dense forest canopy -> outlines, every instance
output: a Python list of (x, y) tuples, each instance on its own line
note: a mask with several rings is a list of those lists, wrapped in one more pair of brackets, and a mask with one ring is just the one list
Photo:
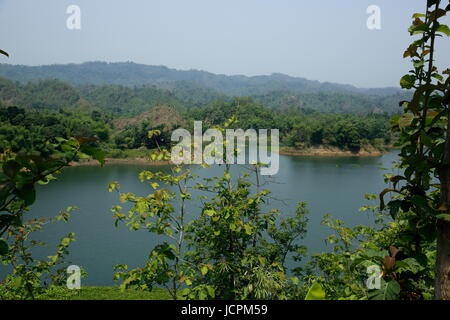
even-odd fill
[[(237, 127), (245, 129), (280, 128), (281, 141), (285, 146), (300, 149), (322, 146), (329, 146), (357, 152), (361, 149), (374, 147), (379, 150), (391, 144), (392, 137), (389, 131), (389, 113), (394, 109), (393, 100), (398, 110), (398, 100), (404, 94), (398, 91), (393, 95), (374, 94), (370, 95), (354, 92), (338, 92), (328, 91), (300, 93), (278, 90), (273, 90), (261, 95), (237, 98), (220, 93), (215, 90), (186, 81), (168, 82), (161, 86), (149, 85), (129, 86), (110, 84), (96, 85), (92, 84), (76, 85), (56, 79), (41, 80), (23, 83), (0, 78), (0, 114), (2, 122), (0, 128), (0, 149), (9, 147), (15, 152), (48, 152), (45, 141), (53, 141), (56, 137), (91, 136), (99, 139), (99, 143), (115, 157), (127, 157), (123, 150), (155, 148), (154, 144), (147, 136), (148, 131), (156, 128), (164, 130), (162, 145), (170, 144), (170, 131), (175, 126), (169, 125), (175, 118), (177, 126), (191, 127), (193, 121), (201, 119), (205, 122), (205, 127), (222, 124), (233, 114), (238, 118)], [(114, 66), (98, 64), (108, 69)], [(165, 119), (165, 123), (154, 119)]]
[[(202, 119), (206, 126), (219, 125), (223, 123), (233, 114), (239, 119), (237, 124), (239, 128), (247, 129), (280, 128), (282, 143), (286, 146), (298, 149), (303, 149), (318, 146), (330, 146), (345, 150), (358, 151), (362, 148), (371, 147), (382, 149), (391, 143), (392, 137), (389, 131), (389, 112), (384, 111), (392, 109), (391, 100), (400, 98), (401, 92), (393, 96), (367, 95), (356, 93), (325, 92), (296, 94), (286, 91), (271, 91), (263, 95), (237, 98), (221, 94), (212, 89), (202, 88), (188, 82), (182, 82), (175, 86), (168, 84), (163, 88), (147, 85), (132, 87), (112, 84), (75, 86), (61, 80), (41, 80), (23, 84), (0, 77), (0, 103), (2, 116), (0, 148), (4, 149), (11, 140), (10, 146), (15, 151), (29, 152), (35, 149), (41, 150), (43, 141), (57, 137), (67, 138), (76, 135), (96, 136), (110, 153), (123, 156), (118, 150), (155, 147), (147, 137), (147, 131), (156, 128), (166, 128), (165, 144), (170, 143), (169, 128), (170, 119), (179, 119), (177, 125), (189, 126), (196, 120)], [(157, 118), (165, 118), (167, 123), (155, 120), (155, 113)], [(30, 138), (25, 134), (28, 130), (34, 133)]]
[(147, 135), (148, 131), (158, 129), (162, 131), (160, 145), (170, 146), (171, 129), (182, 125), (190, 129), (194, 120), (203, 119), (204, 129), (224, 122), (231, 113), (239, 119), (235, 127), (245, 129), (279, 128), (281, 141), (283, 145), (297, 149), (303, 149), (318, 146), (330, 146), (355, 152), (368, 147), (374, 147), (380, 150), (391, 144), (392, 137), (389, 131), (389, 114), (370, 114), (365, 116), (342, 114), (323, 114), (311, 110), (307, 111), (295, 109), (276, 111), (255, 102), (250, 98), (241, 98), (229, 103), (217, 102), (205, 107), (200, 107), (181, 113), (170, 107), (156, 107), (138, 117), (114, 120), (110, 114), (101, 111), (84, 109), (80, 107), (72, 109), (44, 109), (22, 108), (14, 106), (0, 107), (0, 152), (10, 149), (14, 152), (32, 153), (36, 152), (45, 154), (52, 150), (51, 146), (57, 137), (67, 138), (75, 136), (87, 136), (96, 138), (103, 148), (118, 157), (127, 157), (119, 150), (140, 149), (152, 149), (157, 146)]
[(87, 85), (76, 87), (66, 82), (54, 79), (48, 80), (41, 80), (24, 84), (0, 78), (0, 100), (3, 104), (20, 106), (25, 108), (38, 109), (52, 109), (67, 108), (71, 109), (80, 107), (93, 108), (119, 116), (135, 116), (157, 105), (168, 105), (176, 107), (181, 110), (204, 105), (223, 97), (213, 91), (196, 88), (188, 88), (176, 90), (161, 89), (151, 86), (128, 87), (117, 85)]

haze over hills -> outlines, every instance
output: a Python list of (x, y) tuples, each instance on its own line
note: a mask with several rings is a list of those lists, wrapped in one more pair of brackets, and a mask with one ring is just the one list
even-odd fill
[(75, 64), (32, 66), (0, 64), (0, 76), (23, 83), (43, 79), (59, 79), (75, 85), (92, 84), (111, 84), (128, 86), (143, 85), (170, 86), (191, 85), (213, 89), (224, 94), (237, 96), (262, 94), (275, 90), (286, 90), (298, 93), (336, 92), (364, 93), (374, 95), (392, 95), (402, 91), (398, 88), (389, 87), (385, 88), (364, 89), (349, 85), (315, 81), (303, 78), (290, 76), (278, 73), (270, 75), (253, 76), (235, 75), (229, 76), (197, 70), (177, 70), (162, 66), (143, 65), (130, 62), (109, 63), (103, 62), (87, 62), (82, 64)]
[[(24, 106), (48, 106), (52, 108), (64, 102), (60, 98), (49, 101), (48, 97), (59, 97), (61, 88), (65, 88), (67, 95), (80, 97), (103, 110), (112, 112), (116, 114), (134, 116), (156, 105), (168, 105), (183, 109), (205, 106), (215, 101), (228, 101), (235, 96), (250, 96), (257, 102), (274, 109), (300, 108), (332, 113), (349, 112), (399, 112), (398, 102), (409, 98), (409, 93), (400, 89), (390, 87), (384, 88), (362, 89), (355, 86), (316, 81), (280, 74), (276, 74), (250, 77), (241, 75), (229, 76), (194, 70), (182, 71), (168, 68), (164, 66), (149, 66), (130, 62), (122, 63), (89, 62), (81, 64), (31, 66), (0, 64), (0, 77), (6, 78), (0, 82), (0, 101), (6, 102), (13, 92), (15, 97), (12, 101)], [(43, 98), (37, 100), (36, 95)], [(10, 81), (19, 82), (15, 84)]]

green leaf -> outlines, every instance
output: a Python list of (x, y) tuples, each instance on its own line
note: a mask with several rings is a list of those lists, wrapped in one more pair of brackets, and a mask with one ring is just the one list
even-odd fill
[(251, 235), (252, 233), (252, 227), (250, 225), (246, 224), (244, 226), (245, 231), (247, 235)]
[(401, 272), (409, 271), (415, 274), (423, 269), (422, 265), (414, 258), (409, 257), (403, 260), (397, 261), (396, 262), (396, 268), (397, 266), (396, 272), (402, 273)]
[(205, 265), (204, 265), (200, 268), (202, 275), (206, 275), (209, 270), (207, 266)]
[(413, 203), (417, 206), (423, 208), (428, 208), (429, 206), (427, 198), (423, 196), (417, 195), (413, 195), (411, 199), (412, 203)]
[(159, 186), (160, 185), (156, 182), (152, 182), (154, 183), (151, 183), (151, 185), (153, 189), (157, 189)]
[(320, 283), (316, 282), (315, 281), (308, 291), (307, 296), (306, 294), (305, 300), (325, 300), (325, 297), (326, 295), (324, 290)]
[(119, 184), (116, 182), (111, 182), (113, 183), (109, 183), (108, 186), (108, 190), (109, 192), (113, 192), (114, 190), (118, 190), (119, 188)]
[(436, 31), (439, 32), (443, 33), (448, 36), (450, 36), (450, 30), (448, 26), (443, 24), (439, 26)]
[(149, 131), (148, 132), (148, 138), (150, 139), (154, 136), (158, 136), (162, 133), (161, 132), (160, 130), (151, 130)]
[(0, 256), (3, 255), (7, 254), (9, 250), (8, 246), (6, 242), (2, 240), (0, 240)]
[(215, 294), (215, 289), (213, 287), (207, 286), (206, 289), (210, 297), (214, 298)]
[(419, 68), (423, 66), (424, 66), (425, 62), (424, 60), (419, 60), (421, 61), (414, 62), (413, 64), (415, 68)]
[(6, 162), (2, 165), (3, 173), (7, 176), (11, 178), (14, 178), (20, 170), (21, 168), (20, 164), (16, 161), (14, 160), (10, 160)]
[(261, 266), (263, 266), (267, 264), (267, 259), (261, 256), (259, 256), (257, 257), (259, 262)]
[(36, 192), (33, 184), (30, 184), (23, 186), (21, 189), (17, 190), (17, 194), (21, 200), (22, 199), (24, 201), (26, 206), (28, 206), (34, 203), (36, 199)]
[(206, 292), (202, 291), (200, 291), (198, 296), (199, 300), (206, 300), (207, 298), (207, 296)]
[(63, 238), (61, 241), (61, 245), (65, 247), (69, 246), (69, 245), (73, 240), (72, 238), (66, 237), (67, 238)]
[(364, 256), (369, 258), (373, 258), (384, 259), (385, 256), (389, 255), (389, 252), (386, 250), (368, 249), (364, 252)]
[(105, 152), (99, 149), (91, 147), (82, 147), (80, 151), (85, 154), (89, 156), (90, 156), (96, 160), (102, 165), (104, 165), (105, 161)]
[(61, 150), (64, 152), (70, 152), (75, 150), (79, 147), (79, 143), (77, 141), (73, 140), (66, 140), (61, 143)]
[(368, 299), (372, 300), (397, 300), (401, 289), (399, 284), (397, 281), (393, 280), (386, 282), (386, 281), (382, 279), (381, 282), (381, 288), (376, 290), (373, 290), (369, 291)]
[(433, 73), (431, 76), (436, 79), (440, 81), (443, 81), (444, 79), (442, 75), (441, 77), (441, 75), (437, 73)]
[(396, 219), (402, 204), (402, 200), (400, 200), (396, 199), (398, 200), (393, 200), (389, 202), (387, 207), (389, 208), (389, 212), (393, 220), (395, 220)]
[(415, 35), (418, 34), (423, 33), (429, 30), (429, 25), (424, 23), (419, 25), (414, 25), (410, 27), (408, 31), (409, 31), (411, 35)]
[(415, 81), (415, 77), (411, 75), (406, 75), (402, 77), (400, 81), (400, 86), (403, 88), (407, 89), (411, 89), (414, 85)]

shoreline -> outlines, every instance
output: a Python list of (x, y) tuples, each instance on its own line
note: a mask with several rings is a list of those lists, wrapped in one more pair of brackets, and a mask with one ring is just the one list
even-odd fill
[(379, 157), (389, 153), (390, 150), (385, 151), (379, 150), (373, 148), (361, 150), (357, 152), (346, 151), (335, 148), (323, 148), (323, 147), (303, 149), (297, 149), (286, 147), (280, 148), (279, 153), (281, 155), (295, 156), (314, 157)]
[[(132, 158), (128, 159), (126, 158), (121, 159), (113, 158), (105, 158), (105, 166), (110, 165), (141, 165), (162, 166), (166, 166), (171, 165), (171, 161), (152, 161), (145, 158)], [(96, 160), (90, 159), (86, 161), (76, 162), (71, 162), (70, 165), (71, 167), (88, 166), (100, 166), (100, 163)]]
[[(389, 153), (389, 150), (383, 151), (374, 149), (370, 150), (361, 150), (356, 153), (349, 151), (345, 151), (334, 148), (319, 148), (297, 149), (283, 147), (277, 152), (281, 155), (292, 156), (315, 157), (379, 157)], [(138, 165), (161, 166), (168, 166), (173, 164), (169, 161), (153, 161), (146, 158), (105, 158), (105, 165)], [(100, 166), (99, 162), (90, 158), (89, 160), (78, 162), (73, 162), (69, 165), (73, 167), (86, 166)]]

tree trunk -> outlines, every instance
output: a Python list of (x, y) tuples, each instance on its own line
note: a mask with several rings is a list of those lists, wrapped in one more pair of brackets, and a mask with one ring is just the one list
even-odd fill
[[(436, 270), (435, 293), (435, 298), (439, 300), (450, 300), (450, 221), (442, 219), (437, 224), (437, 253)], [(439, 175), (441, 186), (441, 205), (439, 209), (445, 213), (450, 214), (450, 102), (447, 110), (449, 110), (448, 119), (445, 152), (443, 163)]]
[(435, 294), (435, 298), (439, 300), (450, 300), (450, 222), (446, 221), (439, 221), (438, 224), (437, 252), (436, 273)]

